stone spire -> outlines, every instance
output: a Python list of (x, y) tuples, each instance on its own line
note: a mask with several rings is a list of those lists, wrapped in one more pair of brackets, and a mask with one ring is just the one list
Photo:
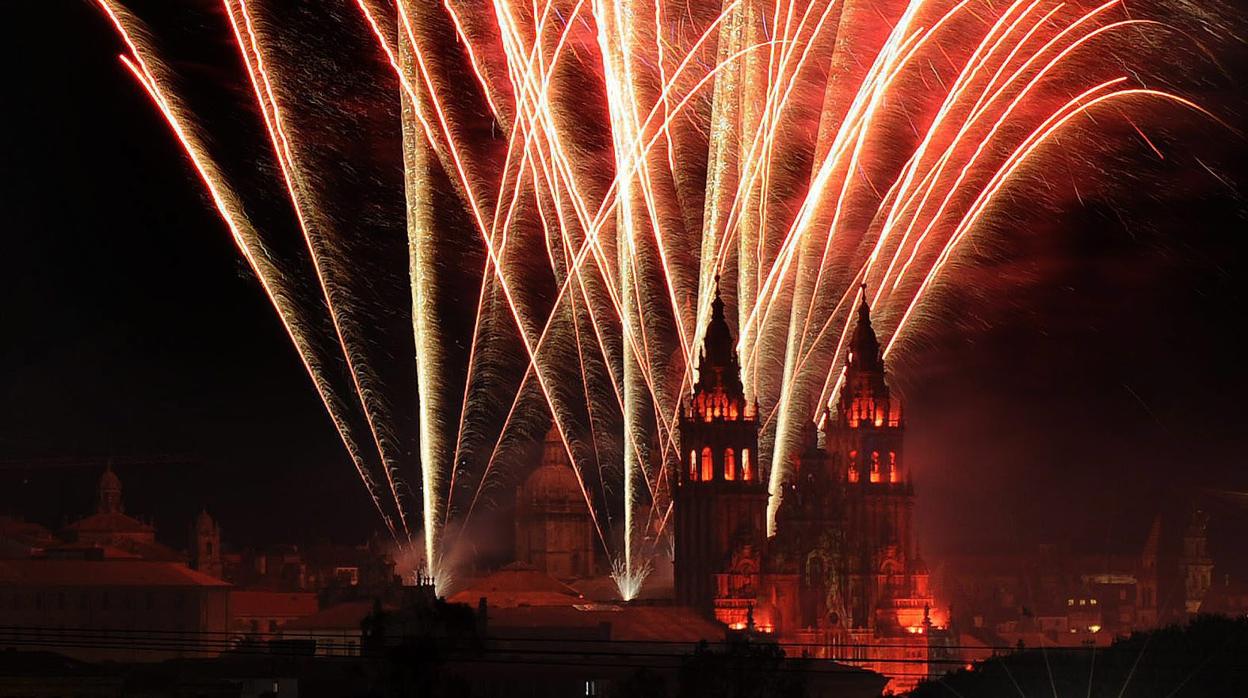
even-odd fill
[(98, 487), (97, 513), (104, 514), (116, 514), (123, 513), (122, 496), (122, 488), (119, 478), (113, 471), (110, 462), (100, 479)]
[(851, 341), (848, 363), (851, 370), (870, 372), (883, 372), (883, 361), (879, 342), (872, 325), (866, 282), (861, 286), (861, 302), (858, 309), (858, 319)]
[(744, 390), (740, 374), (740, 368), (734, 341), (726, 317), (724, 304), (719, 289), (719, 276), (715, 281), (715, 294), (712, 305), (712, 313), (706, 331), (698, 363), (698, 381), (694, 389), (695, 394), (721, 392), (732, 398), (744, 398)]

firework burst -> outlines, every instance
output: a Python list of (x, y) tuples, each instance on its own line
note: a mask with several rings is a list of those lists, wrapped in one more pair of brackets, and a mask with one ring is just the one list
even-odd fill
[[(650, 0), (354, 0), (352, 23), (371, 43), (400, 130), (404, 215), (391, 228), (405, 230), (415, 388), (419, 396), (414, 444), (402, 443), (384, 382), (371, 365), (368, 324), (351, 294), (357, 269), (323, 200), (323, 179), (296, 124), (317, 108), (283, 47), (302, 39), (284, 20), (292, 11), (270, 0), (222, 0), (222, 9), (312, 272), (313, 312), (290, 300), (294, 291), (183, 107), (141, 26), (116, 0), (98, 0), (127, 46), (122, 60), (169, 124), (282, 320), (378, 510), (397, 539), (422, 548), (424, 562), (441, 582), (449, 579), (458, 537), (535, 427), (531, 413), (549, 413), (564, 444), (622, 597), (634, 598), (666, 536), (681, 402), (693, 386), (701, 338), (717, 288), (732, 309), (746, 390), (763, 426), (759, 444), (774, 494), (800, 437), (837, 397), (854, 299), (866, 292), (891, 354), (915, 331), (925, 305), (960, 250), (996, 217), (1008, 221), (1053, 157), (1084, 157), (1085, 144), (1105, 137), (1099, 124), (1204, 110), (1180, 94), (1145, 84), (1161, 49), (1191, 40), (1178, 29), (1114, 0), (1094, 5), (1043, 0), (733, 0), (721, 2)], [(463, 332), (448, 289), (468, 287)], [(317, 342), (308, 327), (330, 328)]]

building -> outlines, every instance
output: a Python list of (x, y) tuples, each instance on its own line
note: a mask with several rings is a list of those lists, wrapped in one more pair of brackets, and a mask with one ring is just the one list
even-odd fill
[(592, 522), (580, 484), (567, 457), (561, 438), (553, 426), (544, 441), (540, 466), (517, 489), (515, 529), (517, 560), (558, 579), (568, 580), (589, 578), (596, 570), (596, 539)]
[(944, 623), (934, 617), (928, 570), (920, 555), (911, 529), (914, 491), (904, 463), (902, 404), (890, 391), (880, 347), (872, 326), (864, 288), (839, 401), (823, 418), (819, 432), (812, 432), (788, 482), (783, 484), (774, 537), (766, 533), (767, 477), (756, 461), (759, 428), (754, 407), (746, 401), (734, 344), (717, 290), (698, 363), (698, 381), (684, 408), (680, 425), (683, 460), (675, 496), (675, 586), (677, 603), (700, 609), (734, 629), (753, 624), (799, 655), (848, 660), (894, 677), (889, 690), (908, 690), (928, 668), (934, 634)]
[(191, 548), (190, 555), (190, 564), (192, 568), (214, 577), (222, 578), (224, 573), (221, 545), (221, 534), (220, 527), (205, 510), (201, 510), (192, 527), (189, 538)]
[(713, 614), (728, 625), (743, 625), (749, 607), (755, 603), (767, 550), (766, 524), (767, 486), (756, 463), (758, 426), (754, 407), (746, 402), (737, 356), (717, 288), (700, 358), (697, 384), (682, 414), (679, 426), (684, 462), (674, 494), (674, 536), (675, 602)]
[(316, 593), (241, 589), (230, 589), (229, 598), (231, 643), (237, 645), (248, 643), (262, 643), (275, 638), (284, 626), (293, 621), (316, 614), (320, 610)]
[(940, 573), (940, 586), (956, 611), (956, 626), (979, 640), (996, 647), (1033, 646), (1105, 646), (1132, 633), (1186, 622), (1199, 613), (1223, 613), (1236, 616), (1236, 580), (1225, 574), (1218, 576), (1208, 549), (1208, 518), (1201, 509), (1179, 498), (1155, 517), (1139, 539), (1115, 550), (1072, 550), (1066, 545), (1044, 544), (1033, 550), (1004, 553), (946, 554)]
[(109, 465), (99, 479), (96, 511), (70, 524), (61, 531), (61, 542), (45, 547), (42, 552), (49, 555), (77, 556), (80, 551), (91, 548), (104, 548), (113, 556), (137, 557), (142, 559), (184, 563), (187, 559), (183, 554), (156, 541), (156, 530), (150, 523), (142, 521), (125, 513), (121, 481)]
[(36, 646), (54, 646), (66, 655), (84, 660), (155, 661), (172, 657), (219, 653), (225, 646), (229, 615), (229, 585), (175, 562), (128, 559), (33, 559), (0, 561), (0, 646), (21, 649)]
[(582, 593), (542, 571), (522, 562), (514, 562), (483, 578), (469, 581), (466, 586), (448, 598), (451, 603), (459, 603), (474, 606), (484, 599), (494, 608), (568, 606), (584, 602)]

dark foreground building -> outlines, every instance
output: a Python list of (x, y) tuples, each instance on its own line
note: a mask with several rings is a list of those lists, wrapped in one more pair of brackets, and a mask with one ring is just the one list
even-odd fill
[(484, 603), (475, 608), (436, 599), (431, 585), (417, 585), (397, 609), (378, 603), (358, 621), (359, 644), (348, 649), (337, 636), (295, 635), (259, 645), (238, 647), (209, 659), (184, 658), (157, 663), (87, 663), (39, 651), (0, 652), (0, 695), (166, 696), (176, 695), (248, 697), (271, 696), (364, 696), (526, 698), (605, 696), (656, 698), (732, 694), (728, 687), (749, 687), (748, 696), (877, 697), (887, 680), (876, 673), (826, 661), (787, 658), (777, 644), (752, 632), (729, 633), (689, 609), (601, 604), (538, 608), (520, 607), (492, 611)]

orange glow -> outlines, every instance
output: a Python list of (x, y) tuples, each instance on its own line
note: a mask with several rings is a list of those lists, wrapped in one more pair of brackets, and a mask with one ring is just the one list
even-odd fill
[[(1140, 87), (1135, 61), (1166, 41), (1104, 42), (1158, 29), (1157, 21), (1132, 19), (1123, 0), (993, 2), (901, 0), (850, 13), (841, 1), (746, 3), (742, 0), (492, 0), (466, 13), (464, 0), (354, 0), (399, 84), (388, 99), (399, 108), (407, 211), (393, 229), (406, 227), (413, 310), (436, 288), (436, 269), (481, 276), (462, 382), (432, 310), (413, 318), (416, 394), (421, 395), (418, 449), (399, 442), (385, 392), (369, 365), (370, 327), (361, 321), (345, 230), (324, 211), (334, 183), (302, 150), (300, 124), (324, 99), (281, 79), (301, 72), (281, 47), (288, 29), (257, 0), (221, 0), (254, 98), (262, 148), (273, 151), (276, 175), (303, 243), (291, 267), (310, 269), (307, 304), (266, 253), (269, 241), (247, 221), (245, 202), (230, 189), (134, 20), (113, 0), (98, 0), (131, 52), (122, 60), (173, 129), (283, 324), (372, 499), (394, 536), (418, 537), (408, 522), (422, 521), (429, 564), (456, 544), (440, 540), (444, 529), (463, 531), (480, 497), (494, 483), (532, 395), (545, 404), (573, 468), (602, 547), (621, 576), (636, 581), (632, 556), (655, 553), (633, 541), (635, 531), (661, 531), (672, 509), (671, 476), (686, 466), (688, 481), (715, 481), (712, 445), (679, 443), (680, 417), (708, 423), (752, 419), (756, 404), (768, 406), (758, 440), (765, 452), (723, 450), (723, 480), (786, 482), (808, 417), (866, 430), (902, 427), (902, 405), (847, 374), (846, 367), (875, 361), (847, 343), (857, 298), (878, 309), (884, 357), (925, 317), (931, 290), (967, 243), (999, 209), (1035, 203), (1020, 187), (1044, 179), (1046, 159), (1060, 140), (1082, 161), (1101, 149), (1093, 116), (1122, 117), (1160, 157), (1162, 150), (1126, 113), (1148, 100), (1204, 110), (1180, 96)], [(689, 403), (698, 341), (706, 328), (715, 279), (722, 273), (730, 290), (744, 398), (710, 392)], [(518, 383), (490, 384), (491, 356), (517, 349), (528, 363)], [(480, 244), (481, 268), (454, 270), (456, 247), (439, 245), (443, 235), (461, 235), (462, 244)], [(878, 452), (870, 455), (869, 482), (905, 482), (896, 453), (889, 452), (884, 476)], [(430, 215), (431, 189), (445, 178), (450, 217)], [(848, 482), (860, 483), (862, 464), (855, 451), (845, 469)], [(494, 120), (465, 117), (477, 95)], [(342, 366), (342, 394), (333, 391), (325, 367)], [(483, 467), (461, 467), (465, 453), (490, 453)], [(439, 400), (452, 373), (463, 400)], [(458, 50), (433, 33), (453, 27)], [(858, 448), (889, 447), (890, 441), (862, 438)], [(770, 498), (767, 524), (772, 532), (779, 497)], [(500, 428), (493, 420), (508, 397), (512, 403)], [(435, 230), (463, 218), (471, 230)], [(806, 126), (811, 109), (834, 116)], [(621, 444), (622, 454), (597, 452), (600, 444)], [(419, 471), (419, 489), (403, 481)]]

